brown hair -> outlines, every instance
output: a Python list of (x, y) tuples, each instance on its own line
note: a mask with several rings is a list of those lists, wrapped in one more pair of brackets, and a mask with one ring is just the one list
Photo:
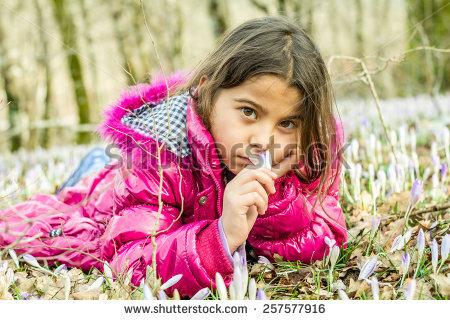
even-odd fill
[[(321, 178), (319, 185), (312, 189), (311, 193), (320, 195), (325, 181), (329, 181), (333, 163), (337, 158), (338, 163), (333, 181), (329, 185), (326, 194), (339, 176), (342, 159), (341, 147), (337, 138), (335, 121), (332, 109), (333, 94), (329, 75), (324, 62), (317, 48), (303, 28), (295, 24), (284, 17), (277, 16), (252, 19), (242, 24), (222, 36), (217, 46), (195, 69), (188, 81), (176, 89), (173, 94), (180, 94), (189, 90), (190, 95), (197, 103), (197, 112), (207, 130), (211, 129), (210, 121), (213, 110), (214, 101), (221, 88), (228, 88), (240, 85), (246, 80), (258, 75), (267, 74), (275, 75), (287, 81), (290, 86), (297, 87), (302, 94), (302, 100), (295, 106), (302, 115), (302, 124), (299, 128), (298, 137), (300, 144), (299, 154), (304, 158), (304, 172), (298, 167), (293, 169), (299, 180), (304, 184), (309, 184), (317, 179)], [(201, 95), (192, 91), (197, 87), (202, 76), (206, 76), (208, 80), (202, 86)], [(336, 150), (330, 148), (334, 143)], [(313, 207), (313, 211), (317, 201), (317, 197)], [(320, 203), (322, 207), (323, 198)]]

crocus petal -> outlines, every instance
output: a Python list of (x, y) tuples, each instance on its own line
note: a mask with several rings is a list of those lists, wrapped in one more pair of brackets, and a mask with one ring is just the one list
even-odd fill
[(20, 267), (18, 259), (16, 254), (14, 250), (12, 249), (8, 250), (9, 254), (14, 262), (15, 265), (18, 270)]
[(410, 200), (410, 205), (413, 206), (418, 202), (422, 193), (423, 183), (423, 181), (416, 179), (413, 184), (411, 191)]
[(447, 173), (447, 165), (445, 164), (443, 164), (442, 163), (440, 172), (441, 176), (441, 180), (444, 181)]
[(106, 261), (103, 266), (103, 271), (105, 276), (111, 284), (113, 282), (113, 278), (112, 271), (108, 263)]
[(375, 217), (372, 217), (371, 230), (370, 238), (373, 238), (375, 234), (378, 229), (381, 219), (381, 218), (376, 219)]
[(237, 300), (236, 294), (236, 290), (234, 285), (234, 281), (231, 281), (229, 285), (229, 288), (230, 300)]
[(205, 287), (197, 292), (190, 300), (203, 300), (209, 296), (211, 292), (209, 288)]
[(403, 235), (403, 244), (402, 246), (406, 245), (409, 241), (411, 237), (412, 232), (413, 231), (409, 230)]
[(269, 151), (270, 150), (266, 150), (266, 158), (265, 156), (266, 162), (266, 166), (270, 171), (272, 168), (272, 160), (271, 155)]
[(248, 283), (249, 279), (248, 278), (248, 272), (246, 260), (246, 256), (242, 257), (241, 274), (241, 299), (244, 299), (244, 297), (247, 291)]
[(242, 295), (242, 291), (241, 293), (242, 287), (241, 283), (242, 281), (242, 275), (241, 270), (238, 266), (238, 268), (234, 268), (233, 277), (233, 282), (235, 289), (236, 297), (237, 299), (241, 299)]
[(443, 238), (441, 244), (441, 257), (442, 261), (444, 261), (448, 258), (450, 250), (450, 235), (448, 234), (446, 234)]
[(378, 283), (377, 278), (376, 276), (372, 276), (370, 285), (371, 285), (372, 294), (374, 299), (375, 300), (379, 300), (379, 287)]
[(38, 268), (42, 268), (41, 267), (35, 257), (30, 254), (24, 254), (23, 257), (24, 261), (31, 265)]
[(14, 271), (10, 268), (9, 268), (6, 273), (6, 285), (8, 289), (9, 287), (9, 286), (13, 284), (14, 280)]
[(406, 274), (408, 270), (410, 262), (410, 257), (409, 253), (404, 253), (406, 254), (402, 255), (401, 261), (402, 269), (403, 273)]
[(330, 261), (331, 267), (333, 270), (336, 263), (339, 256), (340, 250), (341, 249), (337, 246), (333, 246), (333, 248), (331, 250), (330, 257)]
[(418, 255), (419, 261), (421, 260), (423, 255), (425, 244), (425, 240), (424, 233), (421, 227), (418, 234), (417, 246), (418, 244)]
[(56, 275), (62, 271), (63, 270), (67, 270), (67, 266), (65, 264), (61, 264), (61, 265), (57, 267), (54, 271), (54, 275), (55, 273)]
[(438, 252), (439, 250), (438, 245), (435, 238), (433, 241), (431, 245), (432, 260), (433, 272), (436, 273), (437, 266), (438, 262)]
[(256, 300), (256, 294), (257, 290), (256, 286), (256, 282), (254, 278), (251, 278), (249, 283), (248, 290), (248, 294), (249, 300)]
[(165, 292), (163, 290), (159, 290), (158, 293), (158, 300), (167, 300), (167, 296)]
[(71, 287), (71, 281), (69, 276), (67, 275), (65, 279), (65, 300), (68, 300), (69, 298)]
[(330, 249), (335, 245), (336, 241), (335, 239), (331, 239), (327, 236), (325, 236), (324, 239), (324, 241)]
[(6, 271), (8, 267), (8, 263), (6, 262), (4, 262), (0, 267), (0, 272), (4, 272)]
[(412, 300), (414, 297), (414, 295), (416, 287), (416, 281), (415, 279), (411, 279), (408, 284), (407, 289), (405, 293), (405, 298), (408, 300)]
[(162, 285), (160, 286), (160, 290), (165, 290), (170, 287), (174, 285), (182, 278), (182, 274), (179, 274), (172, 277), (168, 280)]
[(349, 298), (345, 292), (346, 291), (341, 290), (343, 289), (338, 289), (338, 294), (340, 299), (343, 300), (349, 300)]
[(180, 295), (177, 289), (175, 289), (174, 288), (173, 295), (172, 299), (175, 300), (180, 300)]
[(260, 158), (263, 166), (267, 168), (266, 161), (266, 157), (264, 153), (262, 151), (259, 155)]
[(223, 278), (219, 272), (216, 272), (215, 278), (217, 291), (219, 295), (220, 300), (227, 300), (228, 298), (227, 290)]
[(104, 281), (105, 280), (103, 276), (100, 277), (94, 281), (95, 282), (91, 284), (87, 290), (88, 291), (93, 290), (97, 288), (100, 288), (102, 285)]
[(377, 263), (377, 256), (375, 256), (375, 257), (369, 260), (365, 263), (361, 269), (358, 279), (358, 280), (367, 279), (374, 271), (376, 267)]
[(397, 250), (401, 249), (403, 245), (404, 241), (403, 242), (403, 237), (402, 235), (398, 235), (394, 240), (392, 244), (392, 246), (389, 252), (390, 253), (395, 252)]
[(263, 289), (259, 288), (258, 287), (257, 294), (257, 300), (267, 300), (267, 297)]
[(274, 270), (275, 268), (271, 262), (264, 256), (258, 256), (259, 258), (258, 263), (262, 263), (262, 264), (266, 265), (267, 268), (271, 270)]
[(143, 288), (143, 299), (146, 300), (155, 300), (149, 287), (146, 283), (144, 283)]

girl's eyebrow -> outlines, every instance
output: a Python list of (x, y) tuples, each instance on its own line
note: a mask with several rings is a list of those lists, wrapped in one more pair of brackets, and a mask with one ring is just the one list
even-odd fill
[[(247, 103), (252, 105), (257, 109), (263, 113), (265, 115), (269, 114), (268, 113), (268, 111), (262, 106), (251, 100), (243, 98), (235, 98), (234, 101), (238, 102)], [(301, 114), (294, 114), (292, 115), (284, 118), (287, 119), (301, 119), (303, 118)]]
[(238, 98), (240, 99), (233, 99), (237, 102), (241, 102), (246, 103), (253, 105), (256, 108), (260, 110), (263, 114), (267, 115), (268, 113), (268, 111), (263, 107), (255, 102), (254, 101), (243, 98)]

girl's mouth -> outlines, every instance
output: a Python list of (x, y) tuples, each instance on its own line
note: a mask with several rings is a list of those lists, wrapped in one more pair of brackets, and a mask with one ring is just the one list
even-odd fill
[(248, 164), (253, 165), (255, 164), (249, 159), (250, 158), (238, 156), (238, 158), (242, 160)]

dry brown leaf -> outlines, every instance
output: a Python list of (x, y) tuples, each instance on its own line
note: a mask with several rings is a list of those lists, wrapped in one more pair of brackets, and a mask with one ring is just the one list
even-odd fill
[(45, 293), (41, 298), (50, 300), (51, 299), (60, 300), (64, 300), (65, 298), (65, 294), (64, 289), (63, 287), (59, 287), (52, 285), (50, 285), (48, 289)]
[(270, 272), (271, 270), (268, 268), (267, 268), (265, 264), (261, 263), (255, 263), (252, 267), (250, 272), (249, 273), (250, 276), (257, 275), (259, 275), (265, 268), (266, 273)]
[(395, 207), (396, 203), (398, 203), (398, 208), (397, 213), (405, 213), (409, 203), (410, 194), (410, 190), (405, 190), (400, 192), (394, 193), (389, 197), (383, 205), (378, 208), (377, 207), (377, 212), (382, 215), (391, 214), (391, 210), (393, 211)]
[(16, 283), (19, 292), (26, 292), (31, 293), (31, 292), (34, 288), (34, 280), (36, 279), (31, 278), (27, 278), (27, 273), (25, 272), (16, 272), (14, 275), (18, 277)]
[(100, 293), (98, 300), (108, 300), (108, 294), (104, 293), (102, 293), (101, 295)]
[(434, 288), (434, 286), (428, 281), (423, 280), (425, 279), (421, 279), (417, 281), (415, 295), (414, 294), (414, 299), (419, 299), (419, 296), (421, 300), (435, 300), (435, 298), (431, 292)]
[(366, 281), (364, 280), (356, 280), (356, 281), (351, 278), (350, 277), (350, 282), (349, 287), (347, 293), (350, 298), (354, 297), (355, 298), (361, 297), (363, 291), (366, 292), (369, 290), (371, 290)]
[(391, 300), (393, 296), (393, 288), (388, 286), (384, 286), (380, 287), (380, 299), (383, 300)]
[(74, 300), (99, 300), (99, 297), (101, 293), (101, 288), (98, 288), (93, 290), (87, 291), (78, 292), (71, 294), (71, 298), (72, 296)]
[(38, 290), (44, 292), (46, 292), (49, 288), (51, 281), (50, 277), (46, 276), (41, 276), (36, 278), (35, 285)]
[(440, 274), (434, 275), (436, 274), (433, 274), (429, 276), (435, 281), (438, 287), (438, 291), (441, 296), (448, 296), (450, 293), (450, 274), (446, 274), (448, 275), (446, 276)]

